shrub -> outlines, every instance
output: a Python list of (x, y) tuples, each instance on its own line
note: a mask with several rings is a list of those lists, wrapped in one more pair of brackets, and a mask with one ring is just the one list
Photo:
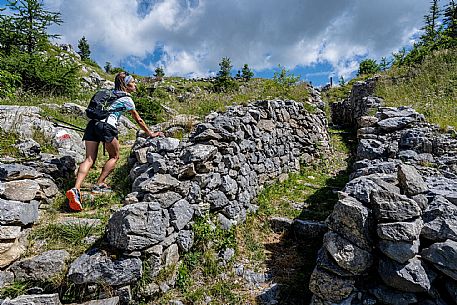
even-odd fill
[(21, 77), (8, 71), (4, 70), (0, 70), (0, 97), (10, 97), (14, 95), (14, 93), (21, 83)]
[(68, 95), (75, 92), (78, 87), (78, 79), (77, 75), (78, 67), (74, 64), (67, 62), (62, 62), (54, 56), (46, 56), (42, 54), (36, 54), (30, 55), (26, 53), (18, 53), (0, 59), (0, 69), (16, 75), (20, 76), (24, 90), (59, 95)]
[(156, 124), (162, 121), (163, 108), (162, 108), (160, 103), (158, 99), (149, 97), (140, 97), (135, 99), (136, 108), (140, 114), (147, 124)]

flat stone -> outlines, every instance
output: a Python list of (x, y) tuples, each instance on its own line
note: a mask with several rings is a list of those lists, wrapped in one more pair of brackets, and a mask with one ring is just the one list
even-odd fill
[(355, 274), (360, 274), (366, 271), (373, 263), (373, 257), (371, 253), (360, 248), (350, 242), (337, 234), (333, 232), (329, 232), (325, 234), (323, 243), (328, 252), (339, 266)]
[(401, 221), (411, 219), (419, 216), (422, 214), (422, 210), (418, 204), (414, 200), (410, 199), (406, 196), (381, 190), (372, 192), (371, 202), (373, 206), (377, 220), (382, 222), (393, 221)]
[(7, 181), (27, 179), (35, 179), (43, 176), (43, 174), (31, 167), (19, 164), (0, 164), (0, 181)]
[(217, 149), (215, 146), (200, 144), (196, 144), (194, 145), (189, 147), (182, 151), (180, 158), (185, 162), (183, 163), (200, 162), (205, 162), (208, 160), (217, 153)]
[(409, 241), (411, 242), (418, 239), (423, 225), (423, 221), (419, 218), (412, 222), (402, 222), (386, 223), (378, 224), (377, 228), (377, 232), (378, 236), (382, 239), (394, 241)]
[(70, 281), (76, 284), (103, 283), (112, 286), (121, 286), (136, 282), (142, 276), (142, 261), (138, 258), (122, 258), (114, 261), (109, 257), (100, 252), (96, 248), (78, 257), (70, 266), (67, 277)]
[(410, 259), (414, 257), (418, 254), (420, 242), (419, 239), (417, 239), (410, 242), (406, 242), (385, 240), (379, 240), (379, 248), (381, 252), (391, 259), (396, 261), (400, 263), (406, 263)]
[(372, 247), (372, 220), (370, 217), (368, 209), (362, 205), (363, 204), (351, 197), (346, 197), (341, 199), (335, 204), (333, 212), (329, 216), (326, 221), (328, 227), (359, 247), (368, 251), (371, 251)]
[(146, 180), (140, 183), (138, 187), (134, 187), (132, 191), (139, 191), (153, 193), (157, 193), (172, 190), (179, 186), (179, 182), (180, 181), (168, 174), (156, 174), (151, 178)]
[(33, 223), (37, 220), (38, 216), (38, 203), (26, 203), (15, 201), (0, 199), (0, 225), (16, 225), (25, 226)]
[(8, 200), (25, 201), (29, 201), (34, 200), (40, 190), (40, 185), (34, 180), (26, 179), (24, 180), (18, 180), (5, 182), (0, 184), (0, 195)]
[(23, 295), (19, 296), (16, 298), (11, 300), (7, 299), (3, 301), (2, 305), (61, 305), (61, 303), (59, 299), (59, 295), (56, 293), (57, 294), (52, 294), (30, 295)]
[(12, 246), (6, 251), (0, 254), (0, 268), (3, 268), (8, 266), (12, 263), (18, 259), (24, 254), (26, 250), (28, 232), (29, 234), (30, 230), (31, 229), (27, 229), (22, 231), (20, 236), (16, 239)]
[(457, 182), (455, 179), (451, 179), (443, 177), (427, 177), (426, 180), (427, 185), (431, 193), (433, 194), (442, 196), (457, 206)]
[(424, 224), (420, 235), (430, 240), (439, 241), (443, 241), (450, 239), (457, 241), (457, 206), (456, 206), (441, 196), (436, 196), (426, 209), (422, 217)]
[(0, 226), (0, 240), (8, 240), (15, 239), (20, 236), (21, 228), (21, 226)]
[(66, 266), (65, 262), (69, 259), (70, 255), (66, 250), (51, 250), (34, 257), (15, 262), (9, 269), (11, 271), (15, 274), (15, 280), (22, 281), (39, 281), (44, 282), (64, 272)]
[(309, 288), (314, 294), (323, 299), (332, 302), (339, 302), (345, 299), (351, 294), (354, 289), (354, 285), (355, 281), (350, 278), (342, 278), (325, 271), (318, 268), (315, 268), (311, 276), (310, 281)]

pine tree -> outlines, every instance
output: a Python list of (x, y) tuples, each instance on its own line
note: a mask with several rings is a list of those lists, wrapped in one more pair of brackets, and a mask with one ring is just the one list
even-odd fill
[(111, 73), (111, 71), (113, 68), (111, 63), (110, 62), (106, 62), (104, 68), (106, 73)]
[(230, 58), (226, 57), (223, 57), (220, 63), (219, 62), (220, 69), (217, 74), (215, 85), (215, 89), (218, 91), (229, 91), (234, 89), (237, 87), (237, 83), (232, 79), (231, 74), (231, 70), (233, 66), (232, 66)]
[(7, 43), (12, 45), (3, 46), (3, 41), (2, 43), (2, 47), (10, 48), (15, 47), (25, 51), (29, 54), (35, 53), (39, 46), (47, 43), (49, 38), (56, 38), (60, 35), (48, 34), (46, 30), (50, 26), (54, 24), (58, 25), (62, 23), (62, 19), (60, 17), (60, 13), (47, 11), (43, 7), (43, 2), (36, 0), (6, 0), (9, 2), (5, 5), (14, 13), (10, 16), (6, 16), (2, 15), (2, 22), (6, 21), (10, 23), (10, 26), (7, 30), (7, 37), (14, 37), (14, 41), (7, 41)]
[(429, 10), (429, 14), (425, 15), (424, 18), (425, 24), (422, 30), (424, 30), (424, 34), (422, 35), (421, 40), (425, 45), (429, 45), (437, 41), (439, 35), (438, 26), (438, 20), (440, 16), (439, 6), (438, 4), (438, 0), (432, 0), (431, 5)]
[(82, 60), (86, 60), (90, 59), (90, 47), (88, 42), (85, 37), (84, 35), (78, 42), (78, 49), (79, 49), (78, 53), (81, 57)]
[(154, 77), (161, 79), (162, 78), (165, 76), (164, 69), (161, 67), (157, 67), (155, 70)]
[(362, 61), (361, 60), (359, 67), (358, 73), (357, 74), (358, 76), (362, 75), (366, 75), (373, 74), (380, 71), (380, 67), (376, 62), (376, 60), (372, 59), (366, 59)]
[(245, 81), (249, 81), (254, 75), (254, 74), (250, 69), (248, 66), (248, 64), (244, 64), (243, 69), (242, 67), (242, 72), (241, 76)]
[(444, 26), (446, 27), (445, 34), (447, 36), (452, 39), (457, 39), (457, 4), (454, 0), (450, 0), (450, 1), (446, 7), (443, 16), (444, 16), (443, 21)]
[(344, 86), (345, 84), (345, 80), (343, 76), (340, 76), (339, 80), (339, 84), (340, 86)]

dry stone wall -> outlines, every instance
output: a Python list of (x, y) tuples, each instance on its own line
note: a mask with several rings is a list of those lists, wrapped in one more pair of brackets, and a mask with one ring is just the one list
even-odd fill
[[(166, 266), (177, 263), (181, 254), (190, 250), (193, 244), (192, 224), (195, 217), (211, 212), (223, 228), (228, 228), (246, 219), (246, 213), (258, 209), (253, 201), (263, 184), (289, 172), (298, 170), (301, 160), (308, 162), (330, 148), (325, 113), (314, 107), (312, 112), (307, 111), (302, 104), (291, 101), (257, 101), (247, 106), (232, 106), (224, 113), (213, 113), (197, 126), (189, 138), (182, 141), (172, 138), (137, 139), (132, 152), (130, 177), (133, 182), (132, 191), (125, 199), (125, 206), (113, 214), (108, 223), (106, 238), (110, 248), (116, 248), (121, 255), (114, 259), (96, 249), (83, 255), (71, 264), (67, 278), (77, 284), (91, 284), (103, 282), (116, 288), (125, 287), (139, 279), (143, 272), (149, 272), (152, 279)], [(170, 283), (152, 283), (142, 291), (142, 295), (152, 295), (174, 283), (172, 278)], [(142, 270), (142, 262), (151, 267), (147, 270)]]
[(354, 170), (333, 211), (326, 221), (329, 231), (325, 236), (309, 286), (314, 294), (312, 304), (457, 304), (457, 296), (457, 142), (454, 132), (442, 133), (438, 127), (425, 122), (424, 117), (409, 107), (392, 108), (380, 107), (375, 116), (358, 116), (358, 141), (357, 156), (359, 160), (354, 165)]

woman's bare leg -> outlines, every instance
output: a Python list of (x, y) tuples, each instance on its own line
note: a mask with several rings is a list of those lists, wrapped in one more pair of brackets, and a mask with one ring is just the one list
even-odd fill
[(98, 151), (99, 142), (91, 141), (85, 141), (86, 151), (86, 158), (80, 165), (78, 170), (77, 177), (75, 185), (75, 188), (79, 190), (81, 187), (81, 185), (88, 173), (90, 169), (96, 160)]
[(119, 150), (120, 146), (118, 141), (115, 137), (110, 143), (105, 143), (105, 148), (109, 155), (109, 159), (105, 164), (99, 177), (97, 183), (98, 185), (103, 184), (106, 178), (111, 172), (114, 169), (119, 158)]

